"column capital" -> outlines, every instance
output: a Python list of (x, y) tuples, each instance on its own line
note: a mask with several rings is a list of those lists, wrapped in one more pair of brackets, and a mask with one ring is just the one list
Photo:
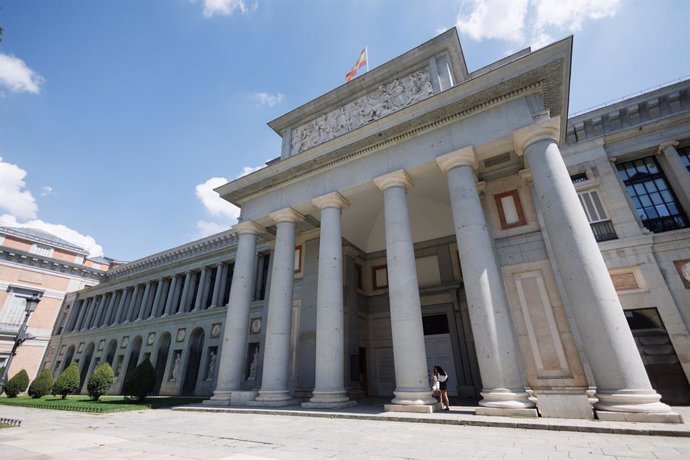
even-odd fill
[(526, 168), (518, 171), (518, 175), (525, 181), (529, 183), (533, 181), (531, 169)]
[(478, 168), (478, 160), (475, 152), (473, 146), (468, 146), (437, 157), (435, 160), (438, 166), (444, 174), (448, 173), (452, 168), (460, 166), (470, 166), (475, 172)]
[(560, 135), (560, 115), (552, 118), (545, 118), (539, 119), (531, 125), (517, 130), (513, 132), (513, 138), (515, 151), (519, 156), (523, 155), (526, 148), (535, 142), (547, 139), (558, 142)]
[(333, 192), (328, 194), (318, 197), (312, 200), (312, 203), (319, 208), (322, 209), (330, 207), (335, 207), (341, 209), (349, 207), (350, 203), (347, 199), (337, 192)]
[(678, 146), (680, 142), (673, 140), (671, 141), (665, 142), (659, 145), (658, 149), (656, 153), (659, 154), (663, 153), (666, 149), (670, 148), (674, 148)]
[(269, 218), (277, 223), (282, 222), (291, 222), (295, 223), (300, 222), (304, 220), (304, 216), (292, 208), (288, 207), (269, 214)]
[(414, 187), (414, 182), (404, 169), (401, 169), (375, 178), (373, 181), (376, 186), (382, 191), (385, 191), (388, 187), (401, 186), (407, 189)]
[(252, 234), (257, 235), (261, 233), (265, 232), (265, 228), (261, 226), (250, 220), (246, 221), (240, 222), (232, 227), (232, 231), (238, 235), (247, 234)]

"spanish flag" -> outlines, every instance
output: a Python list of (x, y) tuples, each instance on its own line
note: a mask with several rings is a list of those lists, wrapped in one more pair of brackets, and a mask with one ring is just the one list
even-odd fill
[(367, 48), (366, 46), (361, 52), (357, 61), (350, 71), (346, 75), (346, 81), (350, 81), (355, 77), (358, 70), (366, 65), (367, 65)]

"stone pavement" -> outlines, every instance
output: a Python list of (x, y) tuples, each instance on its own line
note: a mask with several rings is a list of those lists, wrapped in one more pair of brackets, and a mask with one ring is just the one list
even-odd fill
[[(690, 438), (624, 434), (594, 433), (423, 423), (411, 423), (368, 418), (357, 419), (268, 415), (253, 413), (205, 413), (185, 411), (155, 410), (99, 415), (0, 406), (0, 416), (21, 419), (21, 428), (0, 429), (0, 456), (1, 460), (58, 458), (73, 459), (120, 459), (127, 458), (148, 459), (179, 458), (251, 460), (274, 459), (369, 458), (373, 459), (462, 458), (549, 459), (622, 459), (635, 458), (658, 459), (690, 458)], [(439, 414), (438, 420), (455, 416), (451, 414)]]

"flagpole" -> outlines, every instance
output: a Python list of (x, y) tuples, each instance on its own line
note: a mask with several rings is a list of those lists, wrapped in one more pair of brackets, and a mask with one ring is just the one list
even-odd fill
[(366, 66), (366, 71), (369, 72), (369, 63), (368, 52), (368, 48), (367, 44), (365, 44), (365, 48)]

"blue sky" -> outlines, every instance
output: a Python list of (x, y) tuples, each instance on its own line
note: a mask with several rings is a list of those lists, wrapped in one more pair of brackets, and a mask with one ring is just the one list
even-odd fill
[(236, 0), (66, 0), (60, 1), (0, 0), (0, 26), (5, 30), (0, 49), (0, 225), (27, 225), (45, 229), (92, 251), (123, 260), (133, 260), (232, 226), (238, 210), (220, 201), (211, 189), (279, 155), (280, 139), (265, 123), (344, 83), (344, 77), (366, 42), (371, 69), (421, 44), (447, 28), (457, 26), (470, 71), (530, 45), (538, 47), (571, 34), (575, 34), (570, 107), (571, 113), (690, 75), (690, 1), (686, 0), (382, 0), (322, 1)]

